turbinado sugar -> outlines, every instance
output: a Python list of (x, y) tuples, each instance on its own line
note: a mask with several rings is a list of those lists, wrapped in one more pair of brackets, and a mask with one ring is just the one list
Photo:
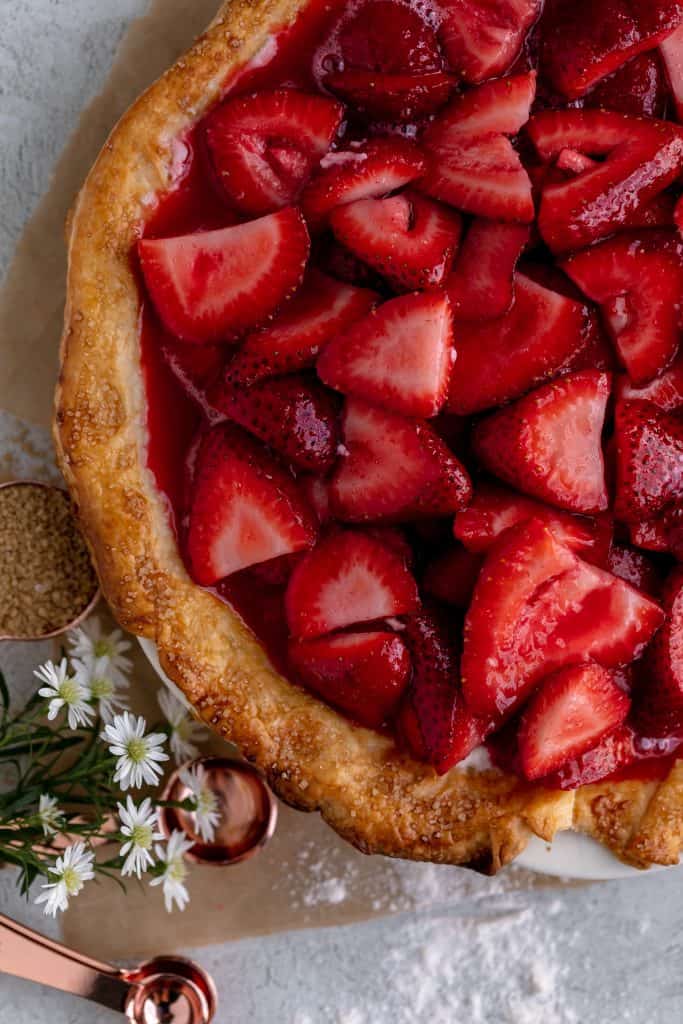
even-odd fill
[(37, 638), (66, 628), (91, 602), (97, 589), (97, 581), (85, 543), (79, 531), (68, 496), (59, 489), (30, 483), (17, 483), (0, 488), (0, 636), (22, 639)]

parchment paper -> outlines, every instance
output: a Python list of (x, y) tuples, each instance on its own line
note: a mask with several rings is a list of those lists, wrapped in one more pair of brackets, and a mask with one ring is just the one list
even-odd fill
[[(280, 822), (272, 843), (258, 857), (231, 868), (193, 868), (190, 879), (191, 904), (181, 917), (167, 918), (159, 889), (132, 883), (125, 898), (114, 884), (89, 884), (63, 919), (65, 941), (95, 956), (122, 960), (281, 930), (341, 924), (420, 907), (475, 900), (483, 904), (495, 894), (550, 882), (516, 869), (493, 882), (458, 869), (363, 857), (340, 840), (316, 815), (304, 815), (281, 806)], [(101, 95), (86, 109), (56, 168), (52, 185), (25, 230), (0, 296), (0, 406), (31, 424), (49, 426), (64, 298), (65, 265), (64, 222), (74, 197), (114, 123), (136, 96), (176, 59), (215, 14), (219, 0), (156, 0), (145, 17), (134, 23), (124, 39), (108, 81)], [(155, 721), (159, 716), (154, 693), (160, 682), (140, 651), (136, 651), (135, 707)]]

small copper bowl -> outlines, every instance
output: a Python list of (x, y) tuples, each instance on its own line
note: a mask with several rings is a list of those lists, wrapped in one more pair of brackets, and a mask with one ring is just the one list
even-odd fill
[[(0, 633), (0, 641), (31, 642), (55, 638), (79, 626), (81, 622), (89, 616), (99, 602), (101, 595), (99, 585), (95, 582), (93, 594), (82, 609), (69, 621), (49, 631), (32, 635), (17, 635)], [(34, 480), (11, 480), (0, 484), (0, 491), (10, 488), (23, 487), (39, 488), (59, 493), (68, 497), (68, 493), (64, 488)]]
[[(207, 843), (198, 835), (195, 812), (172, 807), (161, 809), (160, 820), (162, 830), (167, 837), (175, 829), (183, 830), (194, 845), (185, 856), (196, 863), (225, 866), (241, 862), (252, 856), (265, 846), (274, 833), (277, 820), (277, 804), (261, 773), (247, 761), (217, 757), (204, 757), (187, 764), (186, 769), (198, 763), (204, 768), (207, 785), (216, 794), (221, 821), (217, 826), (213, 842)], [(191, 792), (182, 781), (179, 768), (169, 779), (163, 795), (164, 800), (181, 802), (191, 796)]]

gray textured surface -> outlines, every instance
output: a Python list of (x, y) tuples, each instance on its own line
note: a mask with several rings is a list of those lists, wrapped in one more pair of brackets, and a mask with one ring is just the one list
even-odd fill
[[(221, 1024), (231, 1021), (360, 1024), (406, 1024), (420, 1017), (434, 1024), (619, 1024), (677, 1024), (683, 1017), (683, 873), (650, 875), (630, 881), (589, 887), (512, 892), (504, 882), (476, 880), (453, 871), (448, 888), (457, 895), (447, 908), (350, 928), (287, 935), (199, 951), (197, 955), (215, 973), (222, 1001)], [(146, 7), (143, 0), (0, 0), (0, 275), (6, 267), (23, 224), (48, 183), (50, 171), (83, 105), (98, 91), (126, 22)], [(0, 1024), (26, 1024), (50, 1020), (54, 1024), (101, 1024), (117, 1018), (96, 1012), (73, 1000), (0, 976)], [(0, 910), (49, 930), (40, 916), (15, 896), (10, 873), (0, 873)], [(26, 674), (39, 651), (0, 649), (0, 662), (16, 679)], [(407, 885), (425, 888), (431, 900), (438, 894), (440, 874), (433, 869), (413, 868)], [(21, 432), (16, 422), (0, 413), (0, 457)], [(182, 928), (182, 918), (176, 917), (170, 927)]]

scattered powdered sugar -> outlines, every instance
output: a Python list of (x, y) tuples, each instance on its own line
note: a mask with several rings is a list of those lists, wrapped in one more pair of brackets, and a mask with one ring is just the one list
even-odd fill
[[(536, 877), (516, 868), (489, 879), (463, 869), (361, 856), (312, 841), (301, 848), (294, 863), (287, 865), (283, 876), (291, 882), (292, 892), (305, 893), (291, 904), (305, 915), (324, 915), (320, 923), (348, 920), (383, 914), (400, 914), (401, 944), (377, 945), (377, 983), (387, 988), (390, 1005), (397, 1004), (396, 1024), (415, 1019), (428, 1019), (431, 1024), (578, 1024), (578, 1017), (571, 1007), (568, 969), (556, 943), (557, 919), (567, 908), (560, 896), (529, 899), (531, 890), (536, 888)], [(352, 997), (346, 1005), (330, 1007), (327, 1019), (334, 1024), (376, 1024), (376, 1008)], [(294, 1024), (313, 1024), (303, 1015), (298, 1016)], [(408, 919), (405, 912), (419, 911)]]
[(347, 897), (347, 884), (343, 879), (337, 878), (329, 878), (313, 884), (303, 897), (304, 906), (313, 906), (320, 903), (337, 904), (343, 902)]

